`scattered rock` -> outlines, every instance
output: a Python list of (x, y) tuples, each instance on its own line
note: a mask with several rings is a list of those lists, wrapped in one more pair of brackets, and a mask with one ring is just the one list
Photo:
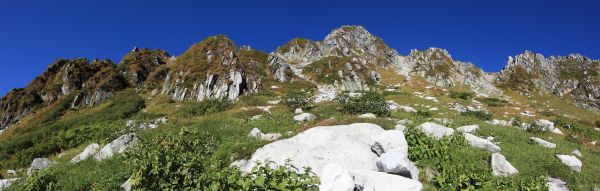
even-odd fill
[(27, 175), (29, 176), (33, 174), (34, 172), (48, 168), (54, 165), (55, 163), (55, 162), (49, 159), (45, 158), (35, 158), (32, 163), (30, 167), (27, 171)]
[(535, 123), (532, 124), (532, 128), (536, 128), (542, 131), (553, 131), (555, 129), (554, 124), (554, 123), (548, 120), (543, 119), (539, 119), (533, 122)]
[(484, 149), (488, 150), (494, 153), (497, 153), (501, 151), (501, 148), (490, 141), (489, 140), (478, 137), (469, 133), (463, 133), (464, 136), (466, 141), (472, 146), (477, 148)]
[(411, 120), (407, 119), (400, 119), (402, 120), (398, 120), (397, 123), (398, 124), (404, 125), (405, 126), (413, 124), (413, 122)]
[(17, 174), (18, 173), (14, 170), (9, 169), (9, 170), (6, 171), (6, 174), (10, 176), (16, 176)]
[(257, 128), (253, 128), (248, 134), (247, 136), (249, 137), (258, 139), (266, 141), (273, 141), (279, 139), (282, 135), (278, 133), (272, 133), (264, 134), (261, 130)]
[(436, 111), (440, 110), (436, 107), (432, 107), (434, 108), (431, 108), (428, 110), (432, 111)]
[(249, 119), (253, 121), (258, 120), (262, 118), (262, 115), (257, 115), (253, 116)]
[(555, 178), (551, 178), (549, 177), (547, 182), (546, 184), (548, 188), (548, 191), (569, 191), (567, 184), (567, 183), (559, 179)]
[(561, 162), (562, 163), (569, 167), (572, 170), (576, 172), (581, 172), (582, 164), (582, 162), (574, 156), (570, 155), (566, 155), (558, 154), (556, 156)]
[(0, 179), (0, 190), (2, 190), (9, 187), (14, 182), (20, 179), (16, 178), (12, 178), (14, 179)]
[(72, 159), (70, 162), (73, 163), (77, 163), (81, 161), (85, 160), (94, 155), (97, 153), (100, 147), (97, 143), (93, 143), (93, 144), (88, 145), (81, 153), (73, 158)]
[(99, 161), (112, 157), (114, 154), (119, 153), (123, 153), (129, 149), (137, 145), (138, 139), (137, 134), (133, 133), (129, 133), (121, 136), (110, 143), (104, 146), (99, 152), (94, 155), (94, 158)]
[(467, 110), (467, 108), (466, 108), (462, 105), (458, 103), (452, 103), (450, 107), (448, 108), (451, 110), (457, 111), (461, 113), (466, 112)]
[(490, 121), (488, 121), (486, 122), (492, 125), (504, 126), (505, 127), (511, 126), (511, 122), (510, 121), (502, 120), (494, 119)]
[(390, 174), (394, 174), (406, 177), (406, 178), (410, 178), (414, 180), (418, 180), (419, 171), (415, 164), (409, 160), (406, 156), (401, 153), (397, 152), (386, 152), (379, 157), (377, 161), (377, 166), (380, 172), (384, 172)]
[(297, 121), (302, 122), (307, 121), (311, 121), (317, 118), (316, 117), (316, 116), (310, 113), (304, 113), (294, 116), (294, 120)]
[(440, 139), (446, 136), (451, 136), (454, 132), (454, 130), (450, 128), (444, 126), (429, 122), (427, 122), (415, 127), (417, 128), (424, 132), (427, 135), (434, 138), (439, 139)]
[(520, 115), (531, 117), (534, 117), (535, 115), (533, 112), (529, 111), (526, 110), (526, 111), (521, 112)]
[(367, 114), (363, 114), (358, 117), (360, 118), (373, 119), (377, 118), (375, 114), (371, 113), (365, 113)]
[(121, 187), (123, 191), (131, 191), (131, 176), (127, 181), (122, 184)]
[(479, 129), (479, 125), (467, 125), (465, 126), (459, 127), (456, 129), (458, 132), (465, 133), (471, 133), (476, 130)]
[(394, 100), (388, 100), (386, 101), (388, 109), (394, 111), (400, 109), (401, 106), (393, 101)]
[(295, 114), (300, 114), (304, 113), (302, 109), (300, 108), (296, 108), (295, 110)]
[(405, 126), (401, 124), (396, 124), (394, 128), (394, 130), (403, 131), (406, 129), (406, 126)]
[(531, 140), (536, 143), (544, 147), (549, 148), (556, 148), (556, 144), (549, 142), (539, 138), (534, 137), (530, 137), (530, 141)]
[(502, 176), (506, 177), (518, 173), (518, 171), (515, 167), (510, 164), (502, 154), (498, 153), (494, 153), (491, 157), (491, 164), (493, 172), (491, 173), (495, 176)]
[(417, 113), (417, 110), (412, 107), (406, 106), (399, 106), (399, 109), (403, 110), (405, 112), (413, 113)]
[(578, 150), (573, 150), (571, 153), (576, 156), (580, 158), (584, 157), (583, 156), (582, 153)]
[(490, 136), (489, 135), (486, 139), (490, 141), (493, 141), (494, 139), (494, 137)]

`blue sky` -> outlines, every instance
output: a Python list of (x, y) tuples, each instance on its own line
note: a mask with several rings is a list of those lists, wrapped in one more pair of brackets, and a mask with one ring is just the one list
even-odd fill
[(566, 55), (577, 51), (595, 59), (600, 59), (600, 1), (509, 1), (435, 1), (360, 1), (356, 0), (336, 1), (314, 1), (310, 0), (296, 1), (192, 1), (126, 1), (106, 0), (100, 1), (20, 0), (16, 1), (0, 0), (0, 85), (0, 96), (15, 87), (24, 87), (36, 76), (43, 72), (55, 58), (109, 58), (117, 62), (134, 46), (163, 49), (174, 55), (179, 55), (193, 44), (210, 35), (225, 34), (231, 38), (239, 45), (247, 45), (268, 52), (297, 36), (320, 41), (333, 29), (343, 25), (362, 25), (372, 33), (383, 38), (386, 43), (403, 54), (408, 54), (411, 49), (425, 49), (429, 47), (447, 48), (455, 59), (472, 62), (488, 71), (498, 71), (505, 65), (507, 57), (529, 50), (548, 55)]

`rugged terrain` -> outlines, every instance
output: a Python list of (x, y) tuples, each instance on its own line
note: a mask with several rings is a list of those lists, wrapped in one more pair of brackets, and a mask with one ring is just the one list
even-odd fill
[(10, 91), (0, 101), (0, 169), (6, 170), (0, 183), (0, 187), (12, 190), (112, 190), (125, 188), (177, 190), (186, 189), (209, 190), (399, 190), (490, 190), (546, 190), (551, 189), (592, 190), (600, 186), (600, 149), (596, 145), (600, 135), (600, 62), (578, 54), (548, 57), (528, 51), (508, 59), (506, 67), (499, 73), (485, 72), (472, 63), (454, 60), (448, 51), (438, 48), (411, 51), (409, 55), (402, 55), (361, 26), (344, 26), (334, 30), (321, 41), (296, 38), (269, 53), (238, 45), (224, 35), (207, 37), (178, 56), (171, 56), (167, 51), (134, 48), (117, 64), (110, 60), (58, 59), (26, 87)]

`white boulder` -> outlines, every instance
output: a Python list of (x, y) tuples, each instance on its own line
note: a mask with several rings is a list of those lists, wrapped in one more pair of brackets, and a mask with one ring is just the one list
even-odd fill
[(77, 163), (84, 160), (89, 159), (87, 158), (91, 157), (97, 153), (100, 148), (100, 147), (97, 143), (93, 143), (93, 144), (88, 145), (81, 153), (73, 158), (72, 159), (70, 162), (73, 163)]
[(316, 117), (316, 116), (310, 113), (304, 113), (294, 116), (294, 120), (297, 121), (302, 122), (307, 121), (311, 121), (317, 118)]
[(584, 157), (583, 156), (583, 154), (578, 150), (574, 150), (570, 153), (580, 158)]
[(20, 179), (16, 178), (12, 178), (14, 179), (0, 179), (0, 190), (2, 190), (9, 187), (14, 182)]
[(479, 125), (465, 125), (467, 126), (462, 126), (457, 128), (456, 130), (461, 133), (471, 133), (478, 129), (479, 129)]
[(408, 106), (402, 106), (402, 105), (397, 108), (404, 111), (404, 112), (415, 113), (418, 111), (412, 107)]
[(387, 152), (397, 152), (404, 156), (404, 157), (408, 157), (408, 144), (406, 140), (403, 132), (398, 130), (389, 130), (381, 133), (375, 137), (374, 143), (371, 147), (374, 152), (379, 156)]
[(427, 135), (434, 138), (439, 139), (440, 139), (447, 136), (451, 136), (454, 132), (454, 130), (450, 128), (444, 126), (429, 122), (426, 122), (416, 127), (416, 128), (421, 130), (422, 131)]
[(359, 118), (373, 119), (377, 118), (375, 114), (371, 113), (366, 113), (359, 116)]
[(559, 179), (555, 178), (551, 178), (549, 177), (546, 184), (548, 188), (548, 191), (569, 191), (569, 189), (566, 182), (563, 181)]
[(104, 146), (99, 152), (94, 155), (94, 158), (99, 161), (112, 157), (114, 154), (119, 153), (123, 153), (136, 145), (137, 145), (138, 139), (137, 135), (134, 133), (130, 133), (121, 136), (110, 143)]
[(282, 135), (278, 133), (266, 133), (268, 134), (263, 133), (260, 129), (257, 128), (253, 128), (248, 134), (247, 136), (249, 137), (258, 139), (266, 141), (273, 141), (279, 139)]
[(320, 177), (321, 185), (319, 186), (319, 190), (324, 191), (354, 191), (356, 187), (353, 177), (347, 169), (336, 163), (331, 163), (324, 166), (322, 176)]
[(502, 154), (498, 153), (493, 153), (491, 157), (491, 165), (493, 172), (491, 173), (495, 176), (502, 176), (506, 177), (518, 173), (518, 171), (515, 167), (510, 164)]
[(302, 109), (300, 108), (296, 108), (294, 112), (296, 114), (300, 114), (304, 113)]
[(384, 172), (390, 174), (394, 174), (403, 176), (407, 178), (410, 178), (414, 180), (418, 180), (419, 171), (415, 164), (409, 160), (406, 156), (401, 153), (397, 152), (386, 152), (379, 157), (377, 161), (377, 166), (380, 172)]
[(27, 171), (27, 175), (29, 176), (35, 172), (41, 170), (48, 168), (54, 165), (55, 163), (55, 162), (49, 159), (45, 158), (35, 158), (32, 163), (30, 167)]
[(556, 144), (549, 142), (539, 138), (534, 137), (530, 137), (530, 140), (536, 143), (541, 146), (548, 148), (556, 148)]
[(131, 176), (127, 181), (122, 184), (121, 187), (123, 191), (131, 191)]
[(535, 121), (534, 122), (532, 125), (533, 128), (536, 128), (542, 131), (553, 131), (555, 129), (554, 124), (554, 123), (548, 120), (544, 119), (539, 119)]
[(576, 172), (581, 172), (582, 166), (582, 162), (574, 156), (570, 155), (557, 154), (556, 156), (561, 162), (562, 163), (569, 167), (572, 170)]
[(497, 153), (501, 151), (501, 148), (493, 143), (489, 140), (478, 137), (469, 133), (463, 133), (464, 136), (466, 141), (472, 146), (477, 148), (484, 149), (488, 150), (494, 153)]
[(357, 187), (363, 189), (357, 189), (364, 191), (421, 191), (423, 186), (420, 182), (407, 178), (400, 176), (379, 172), (374, 171), (362, 170), (358, 170), (353, 172), (355, 180), (357, 182)]

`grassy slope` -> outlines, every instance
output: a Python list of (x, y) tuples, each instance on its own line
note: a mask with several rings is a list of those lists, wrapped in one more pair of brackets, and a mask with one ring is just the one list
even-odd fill
[[(457, 112), (448, 110), (446, 105), (451, 102), (459, 102), (468, 106), (472, 101), (452, 99), (446, 95), (448, 90), (437, 88), (427, 89), (422, 80), (414, 79), (397, 92), (387, 93), (386, 99), (395, 101), (400, 104), (412, 106), (419, 110), (427, 110), (432, 107), (438, 107), (440, 111), (429, 111), (434, 115), (430, 118), (403, 112), (393, 112), (392, 119), (412, 119), (415, 123), (410, 128), (435, 118), (449, 118), (455, 121), (447, 125), (454, 128), (469, 124), (479, 124), (482, 128), (475, 134), (481, 137), (492, 136), (502, 149), (502, 153), (520, 172), (514, 179), (518, 180), (522, 177), (542, 175), (560, 178), (568, 182), (572, 190), (587, 190), (600, 185), (600, 181), (596, 175), (600, 173), (600, 149), (596, 146), (576, 144), (567, 137), (544, 133), (530, 133), (514, 128), (492, 126), (478, 119), (460, 116)], [(170, 124), (155, 129), (139, 132), (141, 136), (159, 135), (185, 127), (195, 128), (207, 131), (218, 139), (221, 143), (214, 157), (228, 162), (249, 156), (253, 151), (268, 142), (247, 138), (246, 133), (256, 126), (266, 133), (280, 133), (284, 135), (289, 131), (297, 133), (314, 126), (325, 125), (346, 124), (358, 122), (369, 122), (378, 124), (387, 129), (392, 129), (395, 124), (395, 120), (385, 119), (360, 119), (355, 116), (344, 115), (337, 110), (338, 104), (331, 102), (319, 103), (309, 111), (317, 115), (319, 119), (308, 123), (297, 123), (292, 120), (293, 112), (279, 105), (271, 109), (271, 115), (251, 106), (266, 105), (268, 100), (273, 100), (291, 87), (310, 89), (315, 88), (305, 83), (291, 83), (267, 82), (260, 95), (243, 97), (239, 102), (227, 111), (211, 115), (188, 118), (179, 116), (177, 111), (189, 104), (185, 102), (173, 102), (164, 97), (146, 98), (147, 114), (137, 114), (133, 118), (148, 119), (154, 116), (168, 115)], [(53, 168), (59, 171), (57, 186), (64, 190), (113, 190), (129, 177), (130, 171), (119, 157), (100, 162), (90, 160), (74, 165), (66, 163), (92, 141), (86, 141), (66, 151), (61, 157), (52, 156), (60, 163)], [(507, 106), (499, 108), (488, 108), (494, 114), (494, 118), (503, 118), (504, 112), (510, 112), (508, 116), (518, 115), (516, 111), (510, 111), (511, 106), (534, 111), (541, 106), (539, 100), (549, 100), (550, 107), (561, 109), (555, 116), (542, 116), (538, 114), (537, 118), (545, 118), (552, 119), (563, 114), (571, 114), (578, 117), (575, 121), (587, 121), (599, 118), (596, 114), (567, 105), (565, 100), (537, 97), (527, 98), (509, 93), (515, 101)], [(461, 158), (461, 163), (477, 163), (483, 172), (489, 171), (489, 152), (470, 148), (456, 148), (454, 152)], [(582, 173), (572, 173), (553, 156), (557, 153), (569, 154), (573, 149), (580, 149), (584, 156)], [(105, 121), (88, 123), (87, 126), (109, 131), (119, 132), (118, 129), (124, 127), (124, 120), (115, 120), (109, 123)], [(74, 111), (69, 111), (62, 115), (61, 120), (105, 112), (106, 104), (96, 108)], [(558, 149), (548, 149), (532, 144), (529, 140), (529, 136), (536, 136), (558, 144)], [(440, 101), (434, 102), (417, 97), (412, 93), (419, 91), (435, 97)], [(433, 182), (428, 182), (423, 169), (421, 176), (427, 190), (438, 190)], [(106, 143), (114, 138), (114, 135), (101, 137), (96, 137), (93, 142)], [(249, 121), (250, 116), (262, 114), (264, 118), (254, 121)], [(0, 140), (18, 137), (15, 133), (7, 133)], [(25, 128), (29, 122), (36, 120), (29, 118), (18, 126)], [(598, 135), (591, 134), (587, 135), (577, 134), (587, 140)], [(420, 165), (425, 169), (429, 163), (421, 160)], [(569, 129), (561, 129), (568, 135), (572, 133)], [(281, 89), (271, 89), (270, 85), (277, 85)], [(395, 82), (384, 81), (384, 86)], [(461, 91), (460, 87), (451, 90)], [(242, 108), (251, 108), (247, 111)]]

